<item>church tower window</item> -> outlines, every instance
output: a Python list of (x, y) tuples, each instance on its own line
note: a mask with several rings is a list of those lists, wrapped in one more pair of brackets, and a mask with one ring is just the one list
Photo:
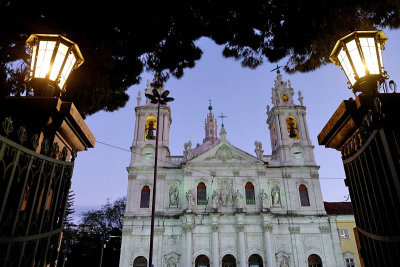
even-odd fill
[(141, 191), (141, 197), (140, 204), (140, 208), (149, 208), (150, 200), (150, 188), (148, 186), (144, 186)]
[(197, 187), (197, 205), (205, 205), (207, 204), (206, 193), (206, 187), (204, 183), (199, 183)]
[(322, 267), (322, 262), (321, 258), (317, 255), (315, 254), (311, 254), (308, 258), (308, 266), (311, 267)]
[(145, 257), (141, 256), (140, 256), (136, 258), (135, 259), (133, 263), (133, 267), (146, 267), (147, 265), (147, 259)]
[(145, 132), (145, 140), (155, 140), (156, 131), (157, 123), (156, 119), (154, 116), (150, 116), (146, 119)]
[(297, 124), (296, 120), (294, 116), (288, 116), (286, 119), (287, 129), (289, 136), (290, 139), (299, 139), (298, 129), (297, 128)]
[(245, 186), (245, 193), (246, 201), (246, 205), (255, 205), (255, 198), (254, 187), (252, 183), (251, 182), (247, 182)]
[(310, 206), (308, 191), (306, 186), (302, 184), (302, 185), (299, 186), (299, 191), (301, 206)]

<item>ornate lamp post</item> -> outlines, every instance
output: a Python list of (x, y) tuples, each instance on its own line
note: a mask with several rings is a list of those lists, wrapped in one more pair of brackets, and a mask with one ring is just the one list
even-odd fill
[(159, 129), (159, 121), (160, 105), (165, 105), (169, 102), (173, 102), (174, 98), (168, 96), (170, 91), (166, 90), (160, 95), (157, 89), (153, 89), (153, 95), (145, 94), (146, 97), (151, 100), (151, 104), (157, 104), (157, 116), (156, 139), (155, 156), (154, 171), (153, 188), (152, 201), (152, 206), (151, 227), (150, 238), (149, 261), (149, 267), (153, 267), (152, 261), (153, 259), (153, 251), (154, 229), (155, 210), (156, 196), (156, 183), (157, 171), (158, 151)]
[(66, 87), (66, 82), (72, 70), (83, 63), (83, 59), (76, 44), (60, 35), (34, 34), (27, 39), (27, 44), (32, 54), (30, 70), (27, 80), (34, 89), (34, 96), (9, 96), (0, 98), (0, 256), (0, 266), (55, 266), (57, 262), (66, 206), (70, 187), (76, 153), (83, 150), (94, 147), (95, 139), (73, 103), (61, 101), (59, 97)]
[(66, 88), (66, 82), (71, 72), (83, 64), (84, 60), (78, 46), (73, 42), (61, 35), (51, 34), (33, 34), (27, 39), (26, 43), (30, 50), (31, 54), (31, 63), (28, 80), (34, 89), (35, 96), (59, 96)]
[(376, 94), (380, 84), (388, 77), (383, 65), (382, 52), (384, 45), (388, 39), (382, 31), (356, 31), (340, 39), (336, 44), (330, 56), (331, 61), (343, 69), (348, 79), (349, 86), (353, 88), (353, 92), (361, 92), (367, 95), (370, 94)]
[[(361, 259), (365, 266), (396, 266), (400, 261), (400, 190), (400, 126), (399, 122), (400, 102), (400, 94), (396, 93), (394, 81), (390, 81), (389, 86), (393, 93), (387, 93), (388, 89), (385, 82), (388, 76), (384, 70), (381, 51), (387, 39), (383, 31), (356, 31), (339, 40), (333, 50), (330, 59), (336, 64), (340, 65), (346, 74), (350, 86), (354, 93), (361, 92), (355, 99), (344, 100), (322, 130), (318, 137), (319, 144), (341, 151), (346, 178), (345, 183), (348, 187), (352, 202), (357, 226), (354, 231), (357, 238)], [(385, 93), (380, 93), (380, 86), (384, 85)]]

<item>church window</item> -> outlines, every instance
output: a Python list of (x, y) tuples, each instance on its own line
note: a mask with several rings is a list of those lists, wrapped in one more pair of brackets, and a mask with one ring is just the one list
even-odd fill
[(222, 259), (222, 267), (234, 267), (238, 266), (236, 264), (236, 260), (234, 256), (230, 254), (225, 255)]
[(206, 187), (204, 183), (199, 183), (197, 187), (197, 205), (205, 205), (207, 204), (206, 193)]
[(339, 229), (339, 238), (342, 239), (349, 239), (349, 233), (348, 229)]
[(154, 116), (150, 116), (146, 119), (145, 130), (145, 140), (155, 140), (157, 124), (156, 118)]
[(133, 263), (133, 267), (147, 267), (147, 259), (145, 257), (141, 256), (140, 256), (136, 258), (135, 259)]
[(245, 186), (246, 206), (247, 205), (255, 205), (255, 198), (254, 187), (252, 183), (251, 182), (247, 182)]
[(311, 254), (308, 258), (308, 267), (322, 267), (322, 262), (321, 258), (317, 255), (315, 254)]
[(141, 197), (140, 204), (140, 208), (149, 208), (150, 200), (150, 188), (148, 186), (144, 186), (141, 191)]
[(209, 267), (210, 265), (210, 261), (208, 257), (204, 255), (200, 255), (196, 257), (195, 263), (195, 267)]
[(302, 184), (302, 185), (299, 186), (299, 191), (301, 206), (310, 206), (308, 191), (306, 186)]
[(252, 254), (249, 258), (248, 262), (248, 266), (251, 267), (263, 267), (263, 261), (261, 256), (257, 254)]
[(289, 136), (290, 139), (299, 139), (298, 129), (297, 128), (297, 124), (296, 120), (294, 116), (288, 116), (286, 119), (287, 129)]

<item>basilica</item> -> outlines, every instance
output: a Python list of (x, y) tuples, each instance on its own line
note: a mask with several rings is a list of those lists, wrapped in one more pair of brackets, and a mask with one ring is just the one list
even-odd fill
[[(264, 154), (262, 144), (256, 140), (254, 154), (239, 149), (229, 142), (224, 124), (218, 132), (217, 122), (210, 104), (204, 127), (205, 131), (203, 142), (194, 147), (190, 141), (184, 144), (183, 156), (171, 156), (169, 149), (169, 133), (171, 122), (171, 109), (167, 104), (160, 107), (159, 121), (157, 121), (157, 106), (148, 99), (143, 104), (140, 95), (135, 109), (136, 119), (128, 176), (127, 202), (124, 219), (120, 263), (120, 267), (148, 266), (155, 148), (155, 134), (158, 127), (158, 161), (156, 193), (153, 264), (158, 267), (227, 266), (255, 267), (340, 266), (344, 264), (335, 218), (326, 213), (322, 197), (317, 166), (306, 120), (306, 109), (301, 92), (295, 93), (290, 81), (284, 81), (278, 70), (272, 92), (272, 106), (267, 106), (267, 121), (272, 149), (271, 154)], [(146, 94), (153, 90), (148, 82)]]

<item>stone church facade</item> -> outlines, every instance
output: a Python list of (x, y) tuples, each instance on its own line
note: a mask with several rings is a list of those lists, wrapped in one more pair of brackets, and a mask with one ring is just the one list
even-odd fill
[[(140, 93), (136, 110), (136, 120), (128, 178), (127, 202), (124, 221), (120, 263), (120, 267), (147, 266), (149, 250), (155, 140), (155, 129), (159, 126), (159, 153), (156, 201), (153, 262), (154, 266), (170, 267), (207, 266), (280, 266), (343, 266), (344, 262), (336, 227), (335, 218), (326, 214), (322, 197), (317, 167), (307, 125), (306, 110), (300, 90), (298, 94), (298, 105), (293, 101), (294, 91), (290, 82), (282, 81), (282, 75), (278, 72), (272, 92), (272, 109), (267, 105), (267, 122), (270, 133), (272, 151), (271, 155), (264, 155), (261, 142), (255, 142), (255, 155), (242, 151), (229, 142), (223, 123), (219, 135), (211, 104), (205, 123), (205, 137), (202, 144), (192, 147), (191, 141), (184, 143), (183, 156), (171, 156), (169, 150), (169, 131), (172, 120), (170, 106), (161, 106), (159, 123), (156, 119), (157, 107), (148, 100), (142, 105)], [(145, 92), (152, 92), (149, 83)]]

